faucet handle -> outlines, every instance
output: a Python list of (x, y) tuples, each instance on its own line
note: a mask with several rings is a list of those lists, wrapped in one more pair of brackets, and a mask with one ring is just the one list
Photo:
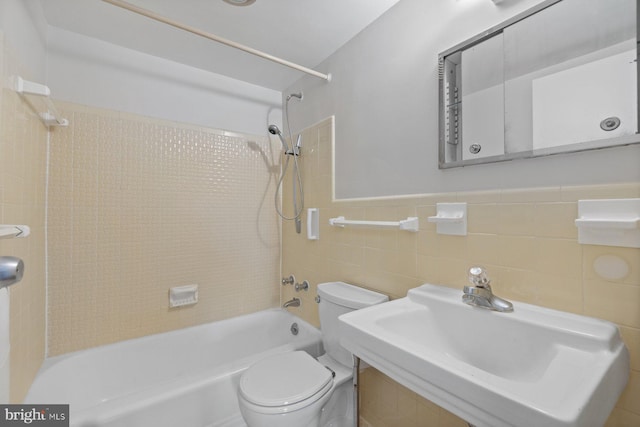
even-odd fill
[(482, 267), (476, 266), (469, 268), (468, 277), (469, 281), (476, 287), (489, 288), (490, 290), (490, 280), (487, 275), (485, 270)]
[(292, 284), (292, 285), (296, 282), (295, 277), (296, 276), (290, 275), (288, 278), (284, 277), (282, 278), (281, 282), (283, 286), (287, 285), (288, 284)]

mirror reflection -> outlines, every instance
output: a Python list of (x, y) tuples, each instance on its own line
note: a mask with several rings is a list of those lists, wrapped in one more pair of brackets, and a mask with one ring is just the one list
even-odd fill
[(545, 2), (533, 9), (440, 55), (441, 78), (440, 85), (440, 167), (449, 167), (621, 145), (640, 142), (638, 135), (638, 93), (636, 0), (555, 0)]

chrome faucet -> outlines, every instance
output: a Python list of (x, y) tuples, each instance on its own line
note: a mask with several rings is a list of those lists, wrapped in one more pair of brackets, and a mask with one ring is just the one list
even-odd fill
[(301, 305), (301, 301), (299, 298), (295, 298), (295, 296), (293, 299), (288, 301), (283, 304), (283, 308), (294, 307), (298, 307)]
[(466, 303), (470, 305), (488, 309), (500, 312), (513, 312), (513, 304), (493, 294), (490, 285), (490, 280), (487, 276), (485, 270), (481, 267), (472, 267), (469, 271), (468, 275), (471, 286), (464, 286), (462, 300)]

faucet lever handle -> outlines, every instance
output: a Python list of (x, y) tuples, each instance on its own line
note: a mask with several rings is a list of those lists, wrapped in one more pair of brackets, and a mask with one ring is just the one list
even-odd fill
[(482, 267), (476, 266), (469, 268), (468, 277), (470, 283), (477, 287), (488, 288), (490, 289), (490, 280), (487, 275), (485, 270)]

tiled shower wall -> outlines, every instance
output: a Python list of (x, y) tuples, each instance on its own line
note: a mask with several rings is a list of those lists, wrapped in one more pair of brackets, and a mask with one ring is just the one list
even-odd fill
[[(48, 348), (50, 356), (122, 340), (222, 319), (279, 305), (279, 223), (273, 209), (275, 184), (279, 169), (279, 158), (266, 136), (241, 135), (70, 104), (59, 104), (72, 125), (54, 132), (51, 143), (48, 203)], [(199, 302), (193, 306), (168, 309), (169, 287), (199, 284)]]
[[(383, 292), (394, 298), (404, 297), (409, 289), (427, 282), (463, 289), (468, 268), (477, 263), (488, 269), (494, 291), (501, 297), (609, 320), (616, 323), (630, 352), (632, 369), (629, 383), (606, 427), (640, 426), (640, 249), (634, 249), (578, 244), (574, 221), (577, 216), (577, 200), (583, 199), (640, 197), (640, 182), (626, 184), (438, 194), (391, 199), (331, 202), (332, 121), (328, 120), (303, 131), (303, 154), (300, 161), (305, 189), (305, 206), (320, 208), (320, 240), (311, 241), (296, 233), (292, 223), (283, 224), (283, 275), (294, 274), (298, 281), (308, 280), (312, 286), (309, 292), (296, 293), (291, 286), (283, 287), (283, 299), (302, 298), (302, 307), (288, 309), (314, 324), (319, 325), (317, 305), (314, 301), (317, 283), (340, 280)], [(431, 427), (468, 426), (465, 422), (370, 368), (361, 374), (361, 413), (365, 427)], [(468, 235), (464, 237), (435, 234), (435, 224), (427, 223), (427, 217), (435, 215), (437, 202), (468, 202)], [(327, 219), (338, 216), (354, 219), (379, 220), (397, 220), (412, 216), (420, 217), (419, 233), (330, 227)], [(630, 266), (630, 274), (617, 281), (608, 281), (598, 276), (593, 267), (593, 260), (604, 254), (619, 256)], [(291, 204), (290, 183), (286, 183), (283, 203), (285, 207)]]
[[(12, 76), (21, 75), (28, 80), (30, 74), (20, 63), (16, 54), (4, 41), (0, 32), (0, 77), (1, 81), (0, 104), (0, 224), (25, 224), (30, 226), (32, 235), (21, 239), (0, 240), (0, 256), (18, 256), (24, 260), (25, 270), (23, 280), (9, 288), (10, 302), (10, 402), (21, 402), (38, 370), (44, 358), (45, 326), (45, 197), (47, 143), (47, 131), (43, 124), (13, 89)], [(0, 348), (0, 357), (4, 357), (6, 349)]]

